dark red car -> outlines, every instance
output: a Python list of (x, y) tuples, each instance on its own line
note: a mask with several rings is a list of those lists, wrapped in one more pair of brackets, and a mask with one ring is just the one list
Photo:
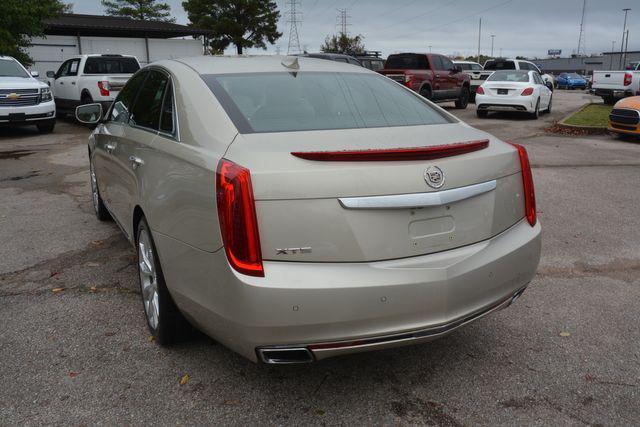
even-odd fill
[(456, 108), (466, 109), (470, 95), (470, 79), (468, 75), (461, 72), (461, 69), (445, 56), (438, 54), (401, 53), (390, 55), (387, 59), (384, 69), (377, 71), (380, 73), (410, 88), (431, 101), (438, 102), (455, 101)]

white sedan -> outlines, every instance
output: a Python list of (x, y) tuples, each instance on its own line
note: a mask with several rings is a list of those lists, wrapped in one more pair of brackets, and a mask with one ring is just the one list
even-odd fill
[(552, 100), (552, 92), (544, 83), (541, 77), (536, 71), (514, 70), (500, 70), (493, 73), (476, 91), (477, 117), (486, 117), (489, 111), (517, 111), (529, 113), (531, 117), (537, 119), (540, 112), (551, 112)]

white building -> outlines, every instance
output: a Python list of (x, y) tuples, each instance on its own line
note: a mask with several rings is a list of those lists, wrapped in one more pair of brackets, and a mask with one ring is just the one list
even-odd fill
[(75, 55), (97, 53), (135, 55), (142, 65), (162, 59), (200, 55), (204, 55), (204, 43), (209, 33), (208, 31), (177, 24), (157, 21), (142, 21), (129, 18), (96, 15), (64, 14), (59, 17), (46, 21), (45, 36), (32, 39), (32, 45), (26, 50), (35, 63), (29, 69), (38, 71), (42, 77), (49, 70), (56, 71), (64, 60)]

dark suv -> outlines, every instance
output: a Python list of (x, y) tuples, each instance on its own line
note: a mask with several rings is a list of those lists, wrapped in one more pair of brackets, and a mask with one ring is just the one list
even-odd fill
[(437, 102), (455, 101), (456, 108), (466, 109), (470, 95), (470, 79), (468, 75), (461, 72), (461, 69), (445, 56), (438, 54), (401, 53), (391, 55), (387, 58), (384, 69), (378, 72), (404, 85), (430, 100)]

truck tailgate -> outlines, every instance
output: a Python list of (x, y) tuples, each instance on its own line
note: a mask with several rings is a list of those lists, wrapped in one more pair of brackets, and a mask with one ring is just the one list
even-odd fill
[(631, 74), (624, 71), (594, 71), (593, 76), (593, 89), (610, 89), (623, 90), (627, 88), (624, 83), (625, 83), (625, 74)]

